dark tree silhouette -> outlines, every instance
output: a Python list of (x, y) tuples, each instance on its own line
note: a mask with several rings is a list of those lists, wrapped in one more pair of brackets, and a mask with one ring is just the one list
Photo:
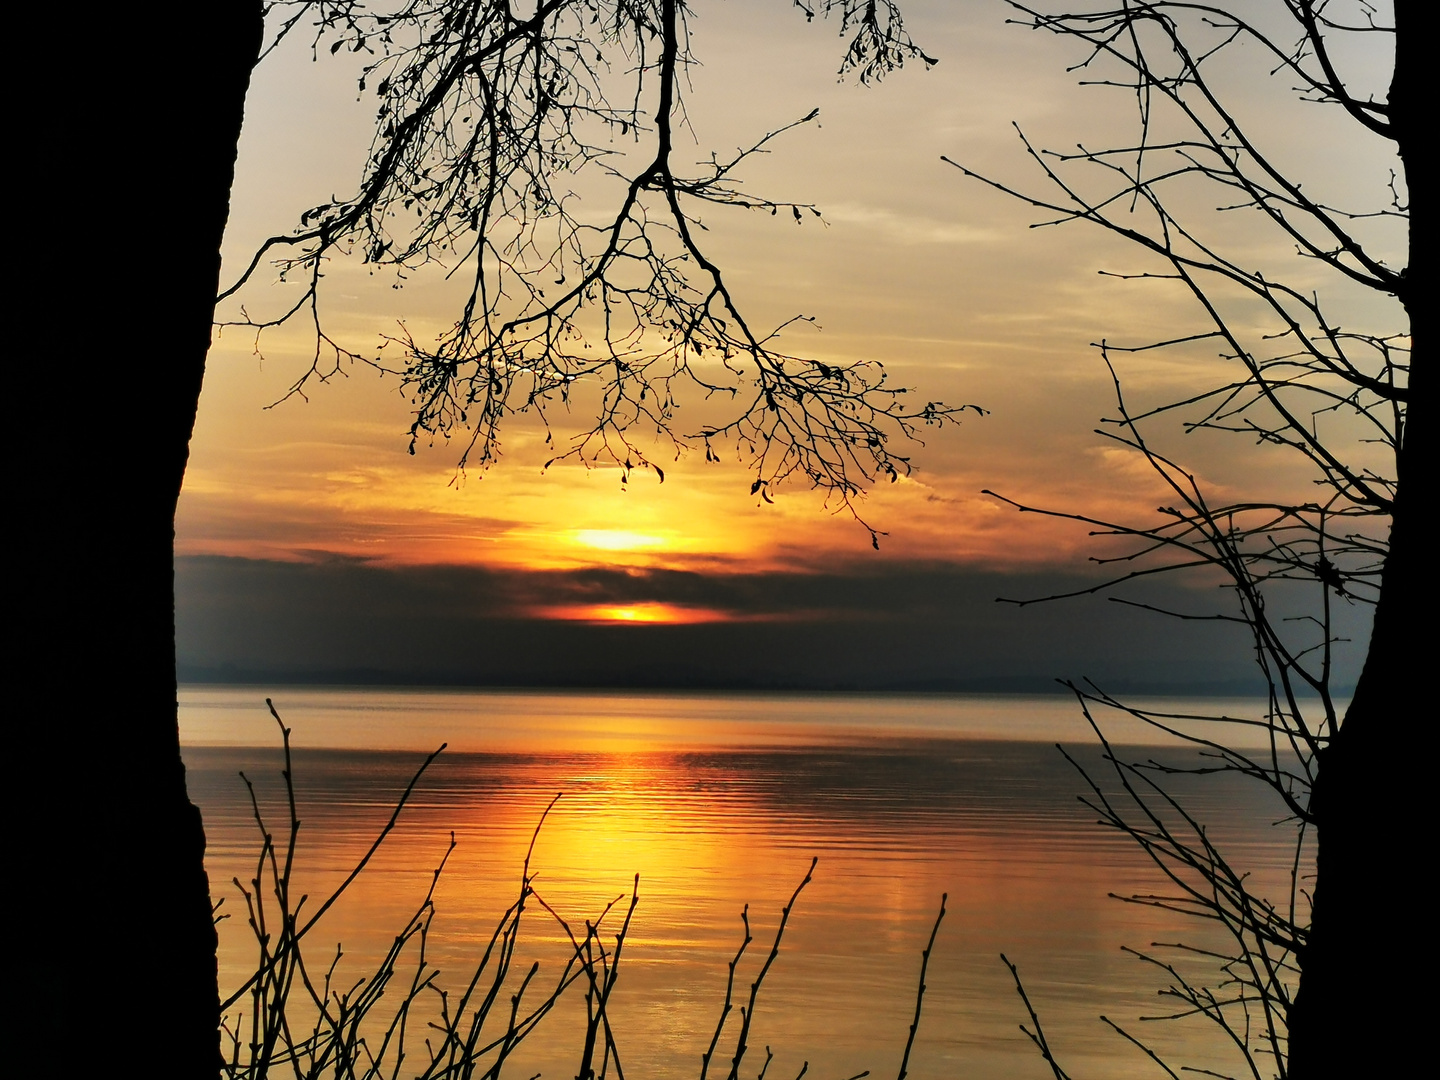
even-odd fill
[[(298, 302), (269, 317), (227, 316), (259, 330), (301, 313), (316, 320), (315, 379), (363, 355), (331, 337), (321, 317), (325, 263), (347, 253), (401, 270), (441, 260), (474, 283), (451, 332), (437, 342), (395, 341), (417, 406), (413, 438), (462, 436), (472, 464), (494, 460), (499, 424), (508, 414), (565, 400), (578, 383), (597, 384), (602, 399), (593, 431), (563, 452), (654, 469), (632, 433), (667, 434), (677, 443), (738, 442), (755, 466), (754, 493), (795, 477), (848, 501), (868, 480), (907, 468), (887, 440), (952, 416), (943, 405), (910, 406), (876, 364), (837, 368), (780, 353), (775, 332), (753, 328), (698, 241), (700, 210), (736, 206), (805, 218), (811, 208), (747, 195), (735, 171), (771, 140), (684, 171), (672, 146), (689, 46), (682, 0), (402, 0), (380, 12), (352, 0), (220, 0), (198, 5), (162, 1), (87, 17), (37, 130), (39, 188), (54, 213), (31, 227), (29, 250), (40, 253), (30, 311), (50, 311), (69, 367), (54, 364), (45, 402), (63, 421), (59, 468), (30, 468), (22, 495), (29, 519), (16, 609), (24, 627), (20, 768), (28, 784), (20, 861), (48, 912), (48, 932), (21, 941), (39, 989), (26, 997), (37, 1060), (54, 1072), (68, 1056), (134, 1046), (148, 1075), (196, 1078), (219, 1068), (215, 941), (198, 811), (188, 801), (178, 743), (173, 620), (173, 524), (217, 304), (278, 257), (284, 277), (304, 282)], [(310, 210), (296, 232), (268, 242), (238, 281), (219, 286), (220, 252), (250, 71), (283, 38), (310, 34), (318, 55), (348, 49), (373, 58), (361, 87), (379, 101), (375, 146), (354, 198)], [(920, 54), (890, 2), (818, 0), (801, 13), (837, 16), (848, 42), (842, 68), (869, 82)], [(607, 173), (622, 193), (612, 215), (599, 221), (578, 217), (566, 183), (577, 173)], [(692, 432), (675, 427), (675, 397), (685, 385), (733, 404), (726, 417)], [(34, 429), (40, 404), (16, 418), (16, 428)], [(626, 155), (609, 152), (611, 136), (633, 140)], [(73, 1048), (77, 1023), (95, 1046)], [(53, 32), (32, 15), (35, 41)]]
[[(1048, 13), (1015, 3), (1025, 25), (1063, 35), (1083, 46), (1076, 63), (1085, 81), (1122, 90), (1138, 107), (1138, 132), (1130, 142), (1058, 153), (1025, 147), (1051, 186), (1040, 192), (967, 173), (1052, 215), (1045, 224), (1088, 221), (1142, 249), (1158, 267), (1130, 276), (1160, 280), (1193, 299), (1201, 322), (1155, 344), (1098, 346), (1114, 378), (1120, 413), (1100, 432), (1143, 456), (1167, 495), (1154, 520), (1132, 524), (1061, 512), (1104, 535), (1132, 539), (1108, 588), (1162, 571), (1196, 571), (1230, 589), (1235, 604), (1224, 613), (1171, 612), (1183, 618), (1230, 619), (1249, 634), (1271, 697), (1262, 717), (1175, 716), (1125, 706), (1094, 687), (1076, 688), (1084, 705), (1119, 708), (1200, 748), (1206, 763), (1190, 771), (1240, 774), (1271, 789), (1277, 813), (1295, 828), (1295, 863), (1288, 890), (1272, 895), (1234, 863), (1174, 793), (1174, 768), (1107, 755), (1114, 769), (1109, 785), (1095, 782), (1090, 802), (1103, 822), (1136, 840), (1175, 887), (1169, 895), (1132, 898), (1197, 916), (1227, 930), (1232, 944), (1210, 956), (1222, 968), (1219, 984), (1206, 985), (1155, 953), (1146, 956), (1167, 971), (1177, 1012), (1213, 1019), (1240, 1053), (1246, 1073), (1295, 1077), (1401, 1075), (1422, 1024), (1408, 925), (1420, 896), (1414, 836), (1425, 827), (1418, 794), (1426, 782), (1419, 646), (1427, 590), (1418, 552), (1428, 492), (1425, 366), (1430, 344), (1433, 205), (1424, 145), (1421, 5), (1399, 0), (1391, 23), (1367, 3), (1283, 0), (1264, 6), (1142, 1)], [(1399, 162), (1403, 171), (1364, 205), (1337, 207), (1324, 202), (1325, 176), (1306, 176), (1277, 124), (1258, 122), (1248, 96), (1268, 77), (1269, 88), (1347, 119), (1354, 130), (1330, 155)], [(1300, 501), (1219, 498), (1162, 446), (1165, 419), (1187, 432), (1226, 431), (1297, 456), (1311, 468), (1314, 496)], [(1177, 401), (1137, 408), (1127, 402), (1116, 368), (1127, 353), (1162, 348), (1209, 364), (1217, 347), (1232, 374), (1213, 388)], [(1347, 708), (1333, 683), (1334, 609), (1339, 605), (1373, 605), (1373, 627), (1365, 662)], [(1394, 72), (1368, 92), (1366, 62), (1394, 43)], [(1064, 1074), (1037, 1031), (1037, 1043), (1059, 1077)], [(1269, 749), (1244, 749), (1258, 730)]]
[(15, 40), (32, 43), (67, 34), (65, 67), (51, 69), (25, 145), (38, 205), (54, 212), (21, 215), (19, 249), (36, 253), (22, 285), (30, 361), (50, 385), (13, 396), (11, 431), (34, 448), (18, 479), (24, 524), (11, 589), (21, 642), (15, 661), (13, 770), (20, 782), (15, 897), (24, 910), (16, 969), (32, 975), (8, 1032), (13, 1069), (28, 1075), (85, 1072), (124, 1056), (146, 1075), (192, 1078), (213, 1073), (218, 1063), (215, 947), (199, 815), (187, 798), (176, 725), (173, 601), (173, 524), (205, 362), (245, 93), (262, 38), (262, 6), (255, 0), (220, 0), (199, 4), (160, 2), (75, 12), (71, 35), (51, 11), (26, 12)]

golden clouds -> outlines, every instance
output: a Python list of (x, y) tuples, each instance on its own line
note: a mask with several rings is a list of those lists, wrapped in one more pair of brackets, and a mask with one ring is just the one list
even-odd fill
[[(696, 49), (705, 59), (686, 104), (701, 158), (821, 106), (821, 126), (785, 137), (743, 177), (748, 189), (818, 204), (828, 218), (798, 227), (767, 215), (708, 208), (704, 223), (735, 298), (760, 333), (800, 313), (818, 319), (785, 331), (782, 348), (827, 362), (884, 361), (895, 384), (916, 386), (926, 399), (982, 403), (993, 414), (944, 432), (922, 431), (928, 445), (908, 450), (918, 471), (898, 484), (880, 484), (854, 509), (884, 535), (878, 556), (846, 507), (793, 487), (768, 506), (748, 493), (751, 478), (730, 447), (719, 465), (656, 444), (645, 451), (666, 469), (667, 480), (568, 462), (541, 468), (587, 421), (582, 387), (569, 413), (553, 411), (555, 445), (532, 414), (507, 418), (502, 461), (485, 475), (456, 473), (463, 446), (445, 443), (405, 453), (410, 402), (367, 368), (266, 411), (313, 358), (313, 342), (299, 329), (266, 337), (260, 363), (250, 341), (226, 335), (212, 352), (179, 519), (179, 551), (293, 559), (329, 551), (394, 564), (444, 563), (563, 570), (592, 566), (728, 571), (831, 566), (852, 560), (923, 559), (1007, 566), (1077, 562), (1094, 549), (1084, 528), (1011, 510), (980, 493), (987, 488), (1035, 505), (1119, 515), (1153, 506), (1153, 481), (1098, 442), (1090, 429), (1111, 404), (1109, 379), (1087, 343), (1106, 336), (1136, 341), (1171, 336), (1193, 316), (1183, 296), (1154, 284), (1101, 278), (1095, 270), (1139, 270), (1138, 256), (1082, 229), (1029, 230), (1032, 215), (1011, 200), (968, 186), (938, 158), (944, 152), (1010, 179), (1027, 165), (1009, 122), (1018, 118), (1041, 140), (1057, 145), (1096, 128), (1095, 93), (1077, 89), (1055, 43), (1016, 32), (989, 12), (954, 4), (912, 14), (912, 30), (944, 63), (931, 72), (906, 69), (874, 89), (834, 84), (834, 41), (778, 9), (706, 4), (694, 23)], [(260, 238), (289, 228), (294, 209), (354, 186), (372, 117), (356, 107), (349, 73), (312, 62), (303, 51), (266, 60), (250, 97), (226, 255), (243, 260)], [(402, 319), (417, 339), (442, 332), (452, 319), (456, 285), (433, 267), (398, 282), (339, 259), (327, 267), (327, 319), (355, 348), (367, 350)], [(1199, 354), (1182, 365), (1141, 353), (1126, 376), (1135, 395), (1177, 396), (1214, 375)], [(1215, 483), (1254, 472), (1245, 449), (1189, 440), (1185, 460)], [(694, 430), (708, 404), (692, 393), (676, 414), (679, 431)], [(1304, 479), (1275, 473), (1281, 486)]]

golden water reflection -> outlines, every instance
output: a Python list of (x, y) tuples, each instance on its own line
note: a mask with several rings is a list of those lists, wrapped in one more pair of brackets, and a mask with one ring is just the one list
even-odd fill
[[(784, 902), (817, 855), (816, 877), (796, 907), (780, 959), (764, 987), (751, 1040), (758, 1070), (766, 1044), (775, 1050), (771, 1074), (847, 1077), (864, 1070), (894, 1074), (910, 1020), (920, 953), (943, 891), (951, 898), (930, 966), (925, 1012), (911, 1065), (912, 1076), (1042, 1077), (1049, 1073), (1017, 1028), (1024, 1014), (997, 954), (1015, 959), (1072, 1071), (1114, 1077), (1149, 1075), (1146, 1062), (1094, 1019), (1102, 1013), (1118, 1019), (1156, 1012), (1156, 979), (1119, 947), (1175, 938), (1174, 918), (1116, 902), (1107, 893), (1150, 890), (1156, 882), (1123, 839), (1099, 831), (1076, 801), (1080, 781), (1052, 748), (1038, 743), (910, 738), (813, 747), (671, 749), (589, 753), (464, 753), (441, 756), (372, 866), (316, 933), (317, 956), (342, 940), (354, 975), (384, 950), (423, 894), (452, 829), (459, 844), (439, 887), (431, 956), (452, 985), (463, 977), (518, 888), (521, 863), (539, 814), (556, 792), (562, 793), (534, 848), (538, 891), (560, 913), (581, 921), (627, 890), (638, 872), (641, 896), (612, 1010), (626, 1072), (632, 1076), (695, 1076), (719, 1012), (727, 962), (740, 941), (740, 909), (749, 902), (756, 941), (741, 980), (753, 978)], [(316, 895), (341, 876), (372, 839), (420, 758), (414, 753), (303, 749), (296, 754), (304, 890)], [(212, 887), (253, 874), (256, 832), (238, 770), (252, 777), (277, 826), (282, 822), (278, 753), (272, 749), (191, 746), (186, 752), (191, 787), (206, 817)], [(1241, 791), (1196, 791), (1199, 807), (1260, 875), (1283, 879), (1286, 854), (1265, 807), (1247, 804)], [(562, 1014), (552, 1018), (515, 1061), (512, 1076), (573, 1076), (581, 1031)], [(537, 916), (528, 923), (519, 955), (554, 971), (565, 952), (557, 927)], [(222, 986), (237, 986), (248, 970), (243, 919), (222, 923)], [(1223, 1063), (1200, 1049), (1204, 1029), (1169, 1025), (1150, 1034), (1193, 1066)]]
[[(629, 752), (675, 748), (751, 748), (781, 746), (854, 745), (892, 738), (989, 739), (1076, 743), (1089, 743), (1092, 734), (1069, 694), (1036, 695), (831, 693), (571, 691), (428, 689), (369, 687), (286, 687), (275, 698), (300, 747), (431, 751), (445, 742), (451, 750), (481, 752)], [(187, 746), (270, 745), (276, 737), (275, 724), (263, 705), (264, 692), (252, 687), (188, 686), (180, 690), (181, 739)], [(1117, 710), (1091, 707), (1113, 742), (1149, 745), (1176, 741)], [(1203, 711), (1252, 717), (1260, 703), (1244, 699), (1203, 699)], [(1167, 712), (1194, 712), (1196, 700), (1148, 700), (1142, 704)], [(1231, 745), (1264, 745), (1253, 728), (1227, 731)]]

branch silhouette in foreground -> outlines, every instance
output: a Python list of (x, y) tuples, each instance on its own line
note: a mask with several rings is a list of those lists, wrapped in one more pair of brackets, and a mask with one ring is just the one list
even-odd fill
[[(677, 158), (676, 137), (689, 126), (682, 94), (691, 65), (690, 23), (697, 15), (681, 0), (540, 0), (531, 11), (451, 0), (408, 0), (397, 13), (378, 15), (351, 3), (296, 0), (269, 48), (308, 25), (314, 47), (367, 55), (358, 88), (377, 101), (377, 132), (356, 193), (306, 210), (294, 232), (269, 237), (220, 295), (222, 326), (263, 332), (301, 317), (314, 329), (315, 353), (289, 396), (356, 363), (398, 374), (414, 412), (409, 444), (459, 439), (461, 466), (487, 467), (499, 454), (502, 423), (520, 412), (540, 416), (552, 441), (549, 414), (587, 392), (597, 399), (583, 430), (551, 457), (606, 463), (664, 473), (646, 444), (657, 438), (674, 454), (695, 446), (715, 461), (723, 443), (734, 444), (754, 470), (753, 495), (792, 478), (849, 502), (868, 482), (909, 471), (909, 461), (890, 441), (957, 418), (964, 408), (911, 400), (876, 361), (832, 365), (783, 350), (780, 335), (811, 317), (796, 316), (770, 329), (755, 326), (704, 244), (706, 212), (739, 209), (804, 220), (821, 215), (815, 206), (753, 194), (743, 184), (744, 167), (787, 131), (815, 121), (818, 110), (779, 126), (742, 148), (688, 166)], [(402, 326), (374, 352), (357, 351), (327, 330), (322, 284), (329, 263), (351, 254), (404, 280), (429, 268), (464, 286), (453, 324), (432, 341)], [(910, 60), (934, 64), (911, 39), (893, 2), (824, 0), (804, 14), (837, 15), (849, 43), (840, 70), (872, 83)], [(683, 398), (704, 403), (705, 419), (683, 428), (677, 414)], [(260, 269), (273, 261), (281, 287), (260, 290)]]
[[(476, 963), (458, 990), (445, 987), (428, 957), (436, 887), (456, 844), (453, 832), (416, 909), (366, 976), (340, 978), (343, 951), (338, 945), (322, 969), (307, 964), (303, 942), (361, 874), (395, 824), (439, 750), (424, 759), (371, 846), (314, 913), (304, 917), (309, 897), (293, 894), (298, 817), (290, 748), (290, 731), (267, 699), (281, 733), (288, 823), (279, 841), (267, 825), (252, 783), (245, 779), (261, 840), (254, 876), (246, 883), (235, 879), (256, 950), (255, 973), (223, 1002), (221, 1026), (226, 1080), (264, 1080), (269, 1077), (396, 1077), (401, 1067), (420, 1080), (467, 1077), (496, 1080), (525, 1040), (536, 1033), (568, 992), (584, 993), (584, 1030), (572, 1033), (579, 1047), (577, 1080), (603, 1080), (613, 1067), (616, 1080), (623, 1080), (619, 1041), (609, 1015), (625, 947), (639, 902), (639, 875), (611, 939), (605, 935), (623, 895), (612, 900), (580, 929), (538, 893), (531, 865), (540, 830), (562, 795), (552, 797), (536, 822), (522, 865), (518, 893), (498, 919)], [(750, 985), (741, 1013), (726, 1078), (739, 1080), (763, 984), (778, 958), (788, 921), (819, 860), (813, 860), (782, 911), (772, 945)], [(522, 920), (532, 901), (561, 931), (570, 948), (556, 970), (544, 975), (540, 961), (518, 962)], [(713, 1036), (701, 1059), (700, 1079), (704, 1080), (733, 1012), (736, 972), (752, 940), (748, 904), (741, 914), (745, 937), (728, 967), (725, 996)], [(919, 1023), (929, 958), (944, 911), (944, 899), (923, 954), (914, 1015), (897, 1077), (904, 1080)], [(767, 1046), (762, 1078), (773, 1056)]]
[[(1424, 782), (1394, 755), (1422, 739), (1417, 628), (1426, 624), (1419, 548), (1429, 475), (1411, 418), (1429, 383), (1411, 381), (1418, 350), (1428, 349), (1432, 266), (1430, 174), (1415, 167), (1429, 153), (1421, 5), (1400, 0), (1388, 14), (1367, 4), (1298, 0), (1233, 5), (1140, 0), (1052, 12), (1013, 2), (1020, 24), (1071, 40), (1086, 84), (1123, 93), (1136, 110), (1134, 137), (1057, 153), (1020, 136), (1039, 186), (988, 177), (953, 161), (966, 175), (1044, 212), (1043, 227), (1085, 223), (1127, 242), (1147, 268), (1112, 276), (1148, 282), (1187, 303), (1196, 320), (1158, 341), (1096, 345), (1113, 381), (1117, 412), (1098, 433), (1142, 461), (1163, 499), (1151, 520), (1128, 521), (1004, 500), (1021, 511), (1072, 520), (1121, 547), (1096, 561), (1114, 573), (1089, 590), (1172, 618), (1224, 622), (1248, 638), (1266, 692), (1263, 710), (1243, 716), (1166, 712), (1119, 701), (1092, 684), (1072, 686), (1112, 768), (1108, 782), (1092, 779), (1088, 805), (1148, 855), (1174, 892), (1126, 899), (1191, 915), (1223, 930), (1229, 944), (1219, 950), (1172, 947), (1212, 963), (1214, 984), (1197, 984), (1157, 955), (1140, 954), (1168, 976), (1177, 1016), (1207, 1017), (1245, 1075), (1295, 1077), (1400, 1073), (1402, 1039), (1382, 1032), (1419, 1030), (1418, 999), (1405, 995), (1409, 949), (1388, 924), (1396, 901), (1375, 891), (1375, 882), (1403, 881), (1414, 860), (1404, 841)], [(1225, 855), (1166, 783), (1178, 774), (1228, 774), (1261, 785), (1294, 846), (1289, 882), (1271, 891)], [(1259, 446), (1245, 479), (1256, 491), (1207, 482), (1172, 447), (1199, 433), (1235, 434)], [(1193, 762), (1122, 761), (1104, 735), (1096, 709), (1118, 710), (1200, 753)], [(1199, 389), (1136, 407), (1121, 382), (1127, 358), (1156, 352), (1193, 367)], [(1124, 585), (1182, 571), (1229, 594), (1219, 611), (1161, 610), (1124, 596)], [(1368, 653), (1348, 707), (1336, 675), (1337, 611), (1345, 606), (1374, 612)], [(1369, 198), (1294, 153), (1295, 140), (1319, 111), (1335, 124), (1319, 160), (1372, 171)], [(1303, 468), (1309, 490), (1284, 492), (1274, 466)]]

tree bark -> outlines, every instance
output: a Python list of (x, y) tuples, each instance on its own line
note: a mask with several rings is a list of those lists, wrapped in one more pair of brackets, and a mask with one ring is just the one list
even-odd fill
[(1401, 300), (1409, 316), (1412, 341), (1409, 401), (1397, 467), (1397, 490), (1387, 559), (1365, 664), (1337, 737), (1324, 753), (1311, 801), (1317, 827), (1318, 851), (1311, 932), (1302, 961), (1302, 983), (1290, 1017), (1291, 1079), (1406, 1075), (1424, 1044), (1425, 1019), (1416, 968), (1425, 963), (1423, 901), (1418, 887), (1428, 829), (1419, 804), (1419, 790), (1430, 782), (1425, 719), (1434, 709), (1425, 703), (1418, 635), (1428, 620), (1429, 577), (1421, 549), (1432, 487), (1427, 473), (1431, 384), (1427, 357), (1432, 346), (1433, 200), (1430, 190), (1424, 13), (1415, 0), (1396, 2), (1396, 64), (1389, 97), (1394, 132), (1404, 167), (1409, 206), (1409, 255)]
[(14, 703), (21, 719), (19, 850), (33, 900), (19, 945), (35, 987), (11, 990), (23, 999), (24, 1049), (45, 1075), (106, 1071), (130, 1060), (146, 1077), (214, 1077), (219, 1065), (215, 939), (199, 812), (188, 800), (177, 729), (173, 583), (174, 517), (209, 346), (219, 263), (245, 98), (263, 30), (260, 0), (209, 0), (202, 4), (171, 2), (81, 11), (77, 25), (57, 27), (55, 9), (29, 40), (73, 39), (32, 129), (29, 251), (39, 253), (24, 290), (23, 318), (33, 327), (22, 416), (12, 405), (12, 428), (35, 449), (24, 466), (21, 570), (11, 587), (25, 636)]

